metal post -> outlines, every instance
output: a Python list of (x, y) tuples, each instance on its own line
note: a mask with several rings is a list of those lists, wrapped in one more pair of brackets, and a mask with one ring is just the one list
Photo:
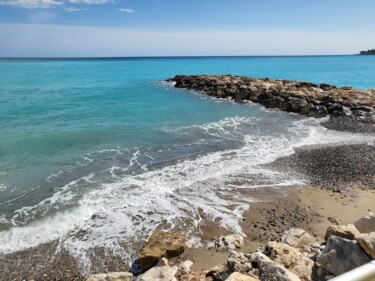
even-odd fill
[(355, 269), (341, 275), (332, 279), (329, 280), (332, 281), (375, 281), (375, 260), (372, 261)]

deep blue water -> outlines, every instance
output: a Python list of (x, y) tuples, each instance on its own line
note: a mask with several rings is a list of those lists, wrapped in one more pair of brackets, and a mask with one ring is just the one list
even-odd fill
[[(229, 176), (253, 169), (253, 174), (261, 175), (261, 179), (246, 180), (245, 187), (250, 188), (261, 184), (266, 186), (296, 180), (275, 175), (268, 171), (259, 172), (254, 165), (272, 160), (277, 157), (291, 152), (292, 146), (305, 143), (310, 144), (324, 139), (347, 138), (349, 136), (325, 132), (317, 122), (296, 115), (275, 111), (267, 111), (256, 105), (248, 105), (216, 100), (186, 90), (176, 89), (162, 81), (178, 74), (226, 74), (307, 81), (366, 89), (375, 87), (375, 56), (323, 56), (319, 57), (246, 57), (168, 58), (40, 60), (0, 60), (0, 238), (10, 243), (0, 250), (9, 251), (55, 238), (71, 230), (94, 213), (102, 212), (105, 218), (122, 217), (123, 229), (136, 236), (136, 224), (123, 218), (135, 213), (147, 213), (152, 205), (152, 212), (168, 212), (172, 207), (166, 198), (172, 196), (189, 197), (198, 186), (200, 191), (207, 187), (207, 181), (216, 188), (209, 200), (200, 204), (198, 190), (191, 199), (199, 205), (178, 207), (170, 220), (180, 219), (195, 208), (209, 205), (217, 190), (228, 188)], [(206, 210), (213, 218), (222, 215), (223, 221), (228, 220), (228, 227), (240, 231), (235, 223), (229, 223), (232, 214), (223, 203), (217, 203)], [(48, 225), (55, 225), (63, 231), (56, 233), (48, 233)], [(125, 206), (127, 210), (114, 215), (112, 211)], [(157, 200), (160, 211), (151, 203)], [(27, 239), (34, 234), (38, 239)], [(9, 242), (10, 235), (17, 238)], [(247, 161), (254, 164), (242, 164)], [(184, 194), (188, 190), (192, 193)]]

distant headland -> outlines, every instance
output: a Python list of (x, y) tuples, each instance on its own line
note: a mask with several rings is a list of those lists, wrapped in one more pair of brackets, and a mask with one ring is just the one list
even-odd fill
[(371, 50), (364, 51), (360, 51), (360, 55), (375, 55), (375, 49), (371, 49)]

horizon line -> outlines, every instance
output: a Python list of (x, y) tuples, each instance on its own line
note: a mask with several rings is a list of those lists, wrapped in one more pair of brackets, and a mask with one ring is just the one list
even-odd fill
[(317, 57), (340, 56), (362, 56), (358, 53), (356, 54), (331, 54), (309, 55), (207, 55), (191, 56), (187, 55), (169, 56), (69, 56), (65, 57), (63, 56), (29, 57), (28, 56), (22, 57), (11, 56), (9, 57), (1, 57), (0, 55), (0, 60), (91, 60), (100, 59), (104, 60), (136, 59), (148, 59), (171, 58), (231, 58), (254, 58), (277, 57)]

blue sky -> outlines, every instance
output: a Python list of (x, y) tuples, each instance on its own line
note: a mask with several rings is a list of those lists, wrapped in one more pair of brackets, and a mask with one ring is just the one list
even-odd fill
[(375, 48), (375, 1), (370, 0), (207, 0), (86, 0), (0, 0), (0, 56), (143, 56), (176, 55), (289, 55), (320, 54), (351, 54), (363, 49)]

